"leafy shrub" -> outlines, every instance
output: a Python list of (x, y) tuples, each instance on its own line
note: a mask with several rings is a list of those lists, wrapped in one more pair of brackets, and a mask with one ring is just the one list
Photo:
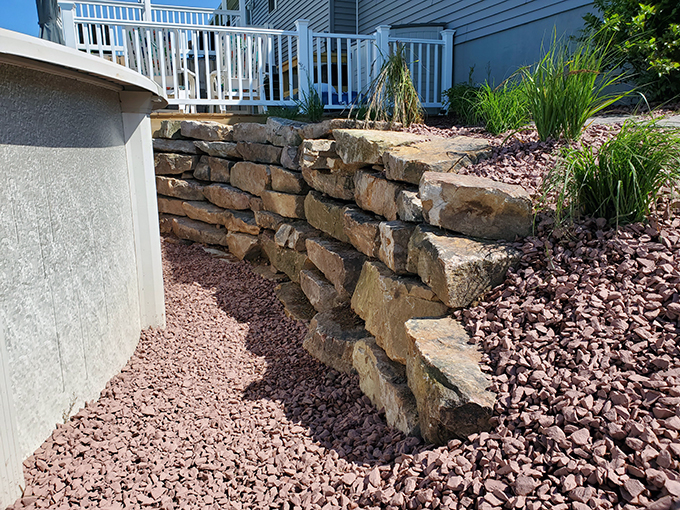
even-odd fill
[(573, 140), (579, 137), (588, 118), (625, 96), (627, 94), (614, 94), (607, 92), (608, 87), (619, 81), (620, 77), (604, 72), (605, 68), (610, 61), (609, 44), (595, 42), (592, 38), (579, 42), (573, 50), (564, 42), (553, 37), (551, 45), (541, 60), (535, 65), (520, 70), (528, 101), (528, 106), (541, 140), (563, 136), (568, 139)]
[(528, 123), (530, 119), (527, 104), (527, 96), (521, 87), (506, 80), (500, 87), (492, 88), (487, 82), (477, 91), (473, 108), (477, 117), (484, 123), (486, 130), (495, 135), (499, 134), (512, 129), (516, 129)]
[(473, 125), (479, 122), (477, 114), (477, 97), (479, 93), (479, 88), (469, 83), (460, 83), (444, 91), (444, 105), (447, 109), (447, 113), (456, 117), (456, 119), (465, 125)]
[(548, 175), (544, 183), (544, 197), (554, 193), (556, 197), (556, 211), (558, 220), (580, 214), (593, 217), (602, 217), (616, 224), (641, 221), (648, 215), (651, 205), (655, 203), (666, 186), (675, 186), (680, 178), (680, 130), (660, 127), (655, 120), (640, 124), (627, 122), (617, 136), (604, 144), (598, 151), (590, 147), (579, 149), (565, 149), (560, 162)]
[(585, 15), (584, 19), (589, 30), (599, 33), (601, 38), (612, 41), (614, 47), (620, 51), (622, 57), (635, 71), (633, 78), (653, 100), (668, 100), (680, 95), (680, 3), (676, 0), (648, 0), (641, 2), (626, 0), (594, 0), (594, 5), (602, 13), (602, 19), (592, 14)]

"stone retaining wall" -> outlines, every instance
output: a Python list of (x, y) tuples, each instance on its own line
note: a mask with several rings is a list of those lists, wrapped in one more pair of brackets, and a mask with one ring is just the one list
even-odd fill
[(483, 293), (503, 281), (507, 268), (519, 261), (520, 254), (503, 241), (530, 233), (532, 204), (524, 189), (454, 172), (486, 156), (490, 148), (484, 140), (465, 137), (426, 140), (422, 136), (386, 130), (385, 124), (336, 119), (310, 125), (270, 117), (266, 124), (223, 125), (207, 122), (164, 122), (154, 140), (161, 231), (197, 242), (224, 246), (239, 259), (265, 258), (290, 279), (276, 290), (288, 313), (310, 324), (304, 347), (314, 356), (339, 371), (357, 371), (362, 389), (378, 408), (385, 408), (387, 422), (408, 434), (421, 434), (426, 440), (439, 444), (489, 428), (495, 396), (487, 391), (488, 380), (479, 367), (480, 355), (463, 328), (449, 316), (450, 310), (468, 306)]

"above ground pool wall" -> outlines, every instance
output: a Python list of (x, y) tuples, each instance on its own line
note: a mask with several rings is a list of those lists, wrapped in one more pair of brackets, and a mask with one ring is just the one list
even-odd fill
[(54, 430), (88, 401), (97, 399), (106, 382), (123, 367), (136, 348), (141, 328), (164, 325), (159, 234), (156, 213), (149, 114), (157, 89), (153, 83), (127, 84), (117, 66), (52, 43), (0, 30), (0, 98), (4, 126), (0, 133), (0, 163), (4, 177), (0, 192), (0, 437), (0, 508), (10, 504), (19, 494), (23, 479), (21, 464)]

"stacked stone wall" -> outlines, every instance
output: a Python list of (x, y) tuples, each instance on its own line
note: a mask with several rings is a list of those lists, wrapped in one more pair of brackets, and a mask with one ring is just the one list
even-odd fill
[(309, 323), (309, 333), (303, 345), (313, 356), (337, 370), (358, 373), (362, 390), (380, 408), (385, 408), (387, 422), (408, 434), (422, 434), (426, 440), (441, 444), (453, 438), (488, 429), (495, 396), (487, 392), (488, 380), (479, 367), (480, 355), (463, 328), (449, 317), (451, 310), (467, 306), (489, 289), (502, 282), (508, 268), (519, 260), (520, 254), (504, 241), (530, 233), (532, 201), (522, 188), (455, 173), (458, 169), (488, 155), (490, 148), (484, 140), (472, 138), (426, 139), (419, 135), (387, 130), (386, 124), (337, 119), (311, 125), (270, 117), (265, 124), (248, 123), (229, 126), (208, 122), (163, 122), (154, 140), (161, 231), (196, 242), (223, 246), (240, 259), (265, 259), (291, 281), (281, 284), (276, 292), (290, 314)]

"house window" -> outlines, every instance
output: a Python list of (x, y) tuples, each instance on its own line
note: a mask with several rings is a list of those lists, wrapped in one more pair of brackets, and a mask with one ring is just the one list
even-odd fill
[(273, 12), (277, 7), (277, 0), (269, 0), (269, 13)]

